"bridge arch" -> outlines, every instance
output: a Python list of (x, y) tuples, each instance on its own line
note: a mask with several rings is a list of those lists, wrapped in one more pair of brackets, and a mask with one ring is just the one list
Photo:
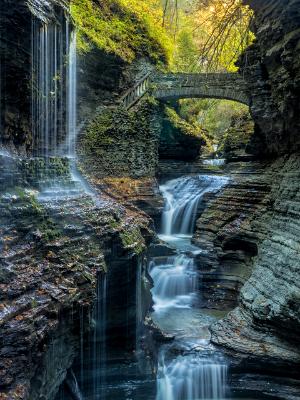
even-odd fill
[(153, 96), (160, 100), (172, 100), (188, 98), (210, 98), (231, 100), (234, 101), (249, 105), (249, 98), (246, 89), (246, 84), (242, 77), (236, 73), (211, 73), (209, 74), (157, 74), (152, 80), (154, 85)]

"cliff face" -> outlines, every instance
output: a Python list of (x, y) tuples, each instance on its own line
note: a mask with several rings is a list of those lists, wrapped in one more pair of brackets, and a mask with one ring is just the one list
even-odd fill
[(253, 118), (257, 125), (256, 133), (253, 139), (251, 151), (261, 155), (280, 155), (299, 150), (300, 146), (299, 132), (300, 126), (300, 107), (299, 103), (300, 87), (300, 0), (294, 0), (281, 1), (277, 0), (245, 0), (244, 3), (249, 5), (256, 12), (252, 28), (256, 36), (256, 41), (246, 52), (240, 63), (242, 73), (247, 82), (250, 99), (250, 107)]
[[(245, 368), (265, 371), (269, 369), (280, 371), (282, 376), (292, 375), (299, 378), (300, 353), (299, 348), (300, 315), (299, 258), (299, 216), (300, 206), (299, 161), (299, 123), (300, 65), (299, 61), (300, 37), (299, 0), (292, 0), (285, 2), (272, 0), (266, 1), (246, 0), (255, 12), (254, 26), (256, 41), (246, 53), (242, 65), (242, 71), (248, 84), (251, 101), (250, 109), (256, 124), (256, 131), (252, 141), (252, 148), (261, 158), (272, 155), (278, 158), (265, 164), (250, 164), (241, 170), (235, 165), (231, 166), (232, 181), (216, 200), (211, 202), (198, 221), (195, 238), (207, 251), (200, 260), (212, 275), (233, 275), (237, 278), (241, 289), (237, 307), (224, 319), (212, 326), (212, 339), (214, 343), (221, 345), (232, 355), (239, 355)], [(289, 368), (282, 369), (283, 364)]]
[[(243, 254), (243, 263), (247, 254), (252, 272), (241, 291), (238, 307), (224, 319), (212, 327), (213, 341), (218, 344), (225, 346), (228, 350), (244, 355), (248, 362), (260, 357), (261, 367), (264, 363), (276, 369), (286, 365), (299, 365), (300, 361), (299, 343), (300, 321), (299, 306), (300, 302), (299, 293), (299, 284), (300, 272), (298, 264), (299, 252), (298, 244), (300, 231), (299, 220), (300, 205), (299, 200), (299, 169), (300, 157), (294, 156), (279, 159), (264, 170), (259, 179), (255, 179), (248, 188), (248, 201), (253, 202), (254, 207), (245, 211), (237, 208), (230, 222), (227, 217), (222, 219), (221, 228), (216, 236), (212, 238), (218, 252), (221, 268), (227, 265), (234, 265), (236, 253), (232, 254), (229, 250), (234, 250), (239, 254)], [(270, 186), (270, 190), (264, 191), (263, 201), (259, 201), (255, 187), (260, 182), (266, 188)], [(206, 223), (205, 212), (198, 223), (198, 227)], [(297, 374), (297, 367), (281, 374)], [(221, 197), (234, 193), (229, 186)], [(237, 265), (245, 271), (245, 265), (239, 261)], [(228, 210), (228, 206), (224, 205), (223, 211)], [(211, 213), (215, 206), (211, 204)], [(236, 193), (232, 200), (237, 198)]]
[(25, 1), (21, 0), (17, 2), (10, 0), (2, 0), (0, 6), (0, 59), (1, 63), (0, 74), (0, 85), (1, 89), (0, 100), (1, 104), (0, 109), (0, 144), (4, 145), (12, 150), (23, 154), (28, 152), (32, 149), (31, 104), (31, 98), (32, 90), (31, 86), (32, 62), (31, 48), (32, 44), (32, 21), (35, 19), (44, 22), (59, 22), (68, 8), (68, 0), (50, 0), (46, 1), (36, 0)]
[[(134, 312), (136, 301), (135, 292), (130, 289), (136, 282), (139, 263), (146, 245), (151, 239), (152, 234), (149, 228), (149, 220), (135, 210), (130, 212), (114, 201), (103, 195), (92, 197), (80, 191), (75, 191), (71, 197), (57, 198), (57, 187), (52, 194), (41, 190), (39, 200), (36, 199), (38, 185), (33, 186), (27, 178), (20, 176), (16, 188), (13, 181), (6, 180), (0, 190), (0, 231), (1, 235), (0, 250), (0, 294), (1, 339), (0, 348), (0, 399), (35, 399), (44, 396), (48, 399), (53, 399), (73, 362), (80, 342), (80, 332), (90, 329), (89, 313), (95, 300), (97, 281), (108, 272), (109, 300), (108, 315), (115, 316), (109, 324), (108, 331), (111, 340), (121, 336), (124, 330), (132, 333), (136, 321)], [(40, 180), (45, 184), (45, 176), (49, 177), (49, 171), (43, 174), (41, 160), (32, 160), (29, 170), (36, 169)], [(56, 183), (62, 177), (65, 184), (68, 170), (62, 167), (51, 171), (56, 173)], [(15, 160), (0, 156), (1, 161), (12, 169)], [(133, 316), (130, 319), (124, 309)], [(13, 173), (18, 174), (16, 165)], [(118, 296), (122, 290), (123, 296)]]
[(156, 106), (149, 101), (141, 101), (135, 108), (128, 110), (116, 107), (112, 108), (103, 108), (87, 127), (78, 146), (78, 151), (83, 171), (96, 178), (113, 177), (129, 177), (138, 178), (155, 176), (158, 159), (158, 141), (160, 129), (159, 120), (156, 110)]

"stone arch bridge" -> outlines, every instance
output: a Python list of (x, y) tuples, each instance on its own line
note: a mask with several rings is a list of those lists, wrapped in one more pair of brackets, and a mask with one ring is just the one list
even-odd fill
[(150, 90), (152, 95), (159, 100), (174, 100), (188, 98), (210, 98), (231, 100), (239, 102), (244, 104), (249, 105), (249, 99), (246, 88), (246, 84), (243, 78), (238, 73), (199, 73), (191, 74), (179, 73), (169, 74), (149, 73), (142, 79), (121, 98), (121, 101), (126, 108), (130, 108), (142, 97)]

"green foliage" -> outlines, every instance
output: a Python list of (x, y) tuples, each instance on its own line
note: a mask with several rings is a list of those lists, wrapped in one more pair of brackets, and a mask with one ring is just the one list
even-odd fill
[(170, 107), (165, 107), (165, 113), (169, 120), (173, 126), (181, 131), (184, 135), (197, 137), (202, 139), (203, 143), (206, 147), (206, 151), (213, 151), (211, 143), (204, 130), (196, 121), (189, 121), (185, 119), (180, 117), (174, 109)]
[(142, 253), (145, 249), (145, 242), (143, 237), (139, 228), (135, 226), (125, 226), (123, 231), (120, 232), (120, 236), (122, 241), (123, 246), (127, 249), (132, 249), (137, 255)]
[(194, 38), (192, 33), (190, 29), (183, 29), (177, 34), (176, 45), (176, 51), (175, 49), (172, 65), (172, 69), (176, 72), (192, 72), (195, 65), (199, 56), (198, 49)]
[(208, 132), (208, 136), (213, 144), (218, 144), (224, 135), (225, 131), (231, 126), (233, 119), (237, 119), (246, 115), (249, 115), (249, 110), (247, 106), (233, 101), (208, 99), (193, 99), (189, 100), (184, 100), (180, 101), (180, 116), (193, 122), (197, 121), (198, 124)]
[(166, 63), (170, 60), (172, 52), (172, 43), (166, 31), (161, 25), (161, 9), (154, 0), (71, 0), (71, 14), (75, 22), (78, 32), (78, 46), (81, 51), (85, 52), (89, 50), (91, 46), (96, 46), (104, 51), (115, 55), (128, 62), (132, 62), (138, 54), (149, 56), (154, 63)]

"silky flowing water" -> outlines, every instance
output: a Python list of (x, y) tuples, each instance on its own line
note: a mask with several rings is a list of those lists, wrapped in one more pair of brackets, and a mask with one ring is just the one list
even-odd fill
[(161, 187), (161, 191), (165, 199), (165, 205), (162, 218), (161, 239), (167, 242), (175, 251), (175, 255), (167, 257), (157, 257), (150, 263), (150, 271), (154, 284), (152, 291), (154, 303), (153, 319), (164, 331), (174, 336), (175, 340), (170, 344), (163, 346), (159, 352), (156, 400), (183, 400), (222, 399), (226, 397), (227, 365), (221, 355), (216, 354), (209, 344), (209, 336), (208, 327), (212, 320), (208, 315), (204, 315), (199, 309), (201, 298), (198, 288), (199, 279), (193, 256), (202, 250), (191, 244), (191, 235), (194, 230), (198, 209), (205, 193), (215, 192), (223, 187), (228, 181), (227, 177), (208, 175), (183, 177), (168, 182)]

